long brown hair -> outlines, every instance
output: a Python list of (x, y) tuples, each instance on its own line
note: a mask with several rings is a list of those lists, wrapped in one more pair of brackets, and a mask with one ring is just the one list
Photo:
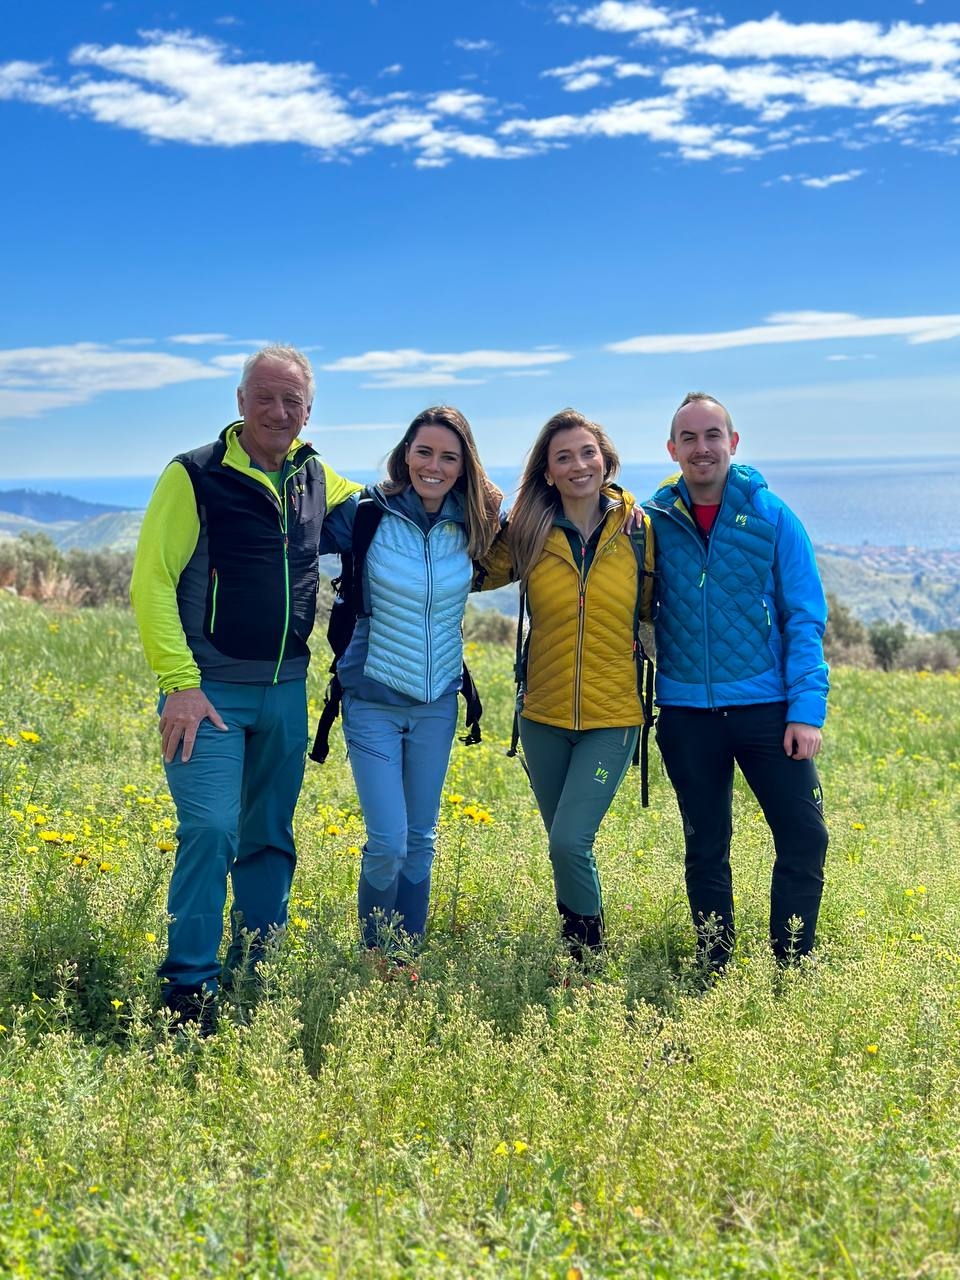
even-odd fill
[(388, 478), (381, 486), (387, 495), (404, 491), (411, 483), (409, 468), (406, 461), (407, 450), (422, 427), (439, 426), (453, 431), (461, 442), (463, 470), (454, 487), (464, 495), (465, 521), (468, 553), (473, 560), (485, 555), (499, 530), (499, 517), (503, 495), (487, 476), (480, 460), (471, 427), (461, 412), (451, 406), (440, 405), (425, 409), (414, 418), (404, 435), (388, 456), (386, 464)]
[(604, 429), (574, 409), (567, 408), (554, 415), (542, 428), (528, 454), (518, 488), (518, 496), (509, 514), (510, 546), (515, 571), (518, 578), (525, 580), (540, 557), (549, 531), (563, 503), (555, 488), (547, 484), (546, 478), (550, 441), (561, 431), (583, 427), (595, 437), (604, 463), (603, 483), (607, 484), (619, 473), (620, 463), (616, 450)]

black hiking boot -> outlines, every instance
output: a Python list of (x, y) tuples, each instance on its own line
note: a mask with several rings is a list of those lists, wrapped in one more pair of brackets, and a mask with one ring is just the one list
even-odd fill
[(206, 1039), (216, 1033), (218, 1018), (217, 994), (203, 987), (169, 987), (164, 991), (163, 999), (170, 1018), (169, 1027), (172, 1034), (182, 1031), (189, 1025), (195, 1024), (200, 1038)]
[(572, 958), (579, 964), (601, 955), (603, 948), (604, 921), (602, 915), (581, 915), (572, 911), (558, 900), (557, 907), (561, 917), (561, 928), (562, 936)]

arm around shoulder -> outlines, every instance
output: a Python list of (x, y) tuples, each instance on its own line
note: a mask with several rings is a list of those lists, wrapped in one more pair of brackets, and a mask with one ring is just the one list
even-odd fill
[(476, 571), (472, 590), (477, 591), (498, 589), (514, 581), (516, 576), (510, 545), (509, 522), (505, 521), (502, 525), (489, 550), (475, 565)]

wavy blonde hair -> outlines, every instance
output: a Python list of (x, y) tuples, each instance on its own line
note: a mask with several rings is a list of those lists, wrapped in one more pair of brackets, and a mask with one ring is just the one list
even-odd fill
[(556, 488), (548, 485), (546, 479), (550, 442), (559, 432), (583, 427), (595, 437), (604, 463), (603, 484), (609, 483), (619, 473), (620, 461), (616, 449), (603, 427), (571, 408), (566, 408), (550, 418), (541, 430), (527, 456), (518, 489), (518, 496), (510, 512), (509, 521), (511, 555), (516, 576), (522, 580), (526, 579), (541, 555), (547, 536), (557, 514), (563, 507)]
[(381, 486), (385, 494), (394, 494), (404, 491), (412, 483), (405, 454), (422, 427), (439, 426), (453, 431), (461, 441), (463, 472), (453, 487), (463, 494), (468, 555), (475, 560), (480, 559), (489, 549), (500, 528), (500, 513), (503, 495), (487, 476), (480, 460), (471, 427), (462, 413), (451, 406), (440, 405), (425, 409), (414, 418), (404, 435), (388, 456), (386, 466), (388, 478)]

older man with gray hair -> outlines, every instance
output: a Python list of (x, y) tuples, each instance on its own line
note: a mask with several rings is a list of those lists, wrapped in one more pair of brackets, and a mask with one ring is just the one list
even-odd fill
[(202, 1035), (215, 1028), (221, 938), (228, 876), (233, 884), (232, 937), (223, 974), (229, 978), (245, 961), (256, 963), (271, 932), (284, 927), (296, 856), (291, 823), (303, 776), (307, 736), (305, 683), (318, 580), (318, 558), (325, 515), (359, 488), (333, 471), (299, 435), (311, 412), (315, 384), (308, 359), (293, 347), (268, 345), (246, 360), (237, 393), (240, 420), (227, 426), (216, 441), (178, 455), (162, 473), (145, 513), (133, 572), (131, 596), (148, 661), (160, 682), (159, 724), (165, 770), (178, 815), (178, 847), (168, 895), (170, 921), (167, 952), (159, 970), (167, 1009), (183, 1023), (197, 1020)]

